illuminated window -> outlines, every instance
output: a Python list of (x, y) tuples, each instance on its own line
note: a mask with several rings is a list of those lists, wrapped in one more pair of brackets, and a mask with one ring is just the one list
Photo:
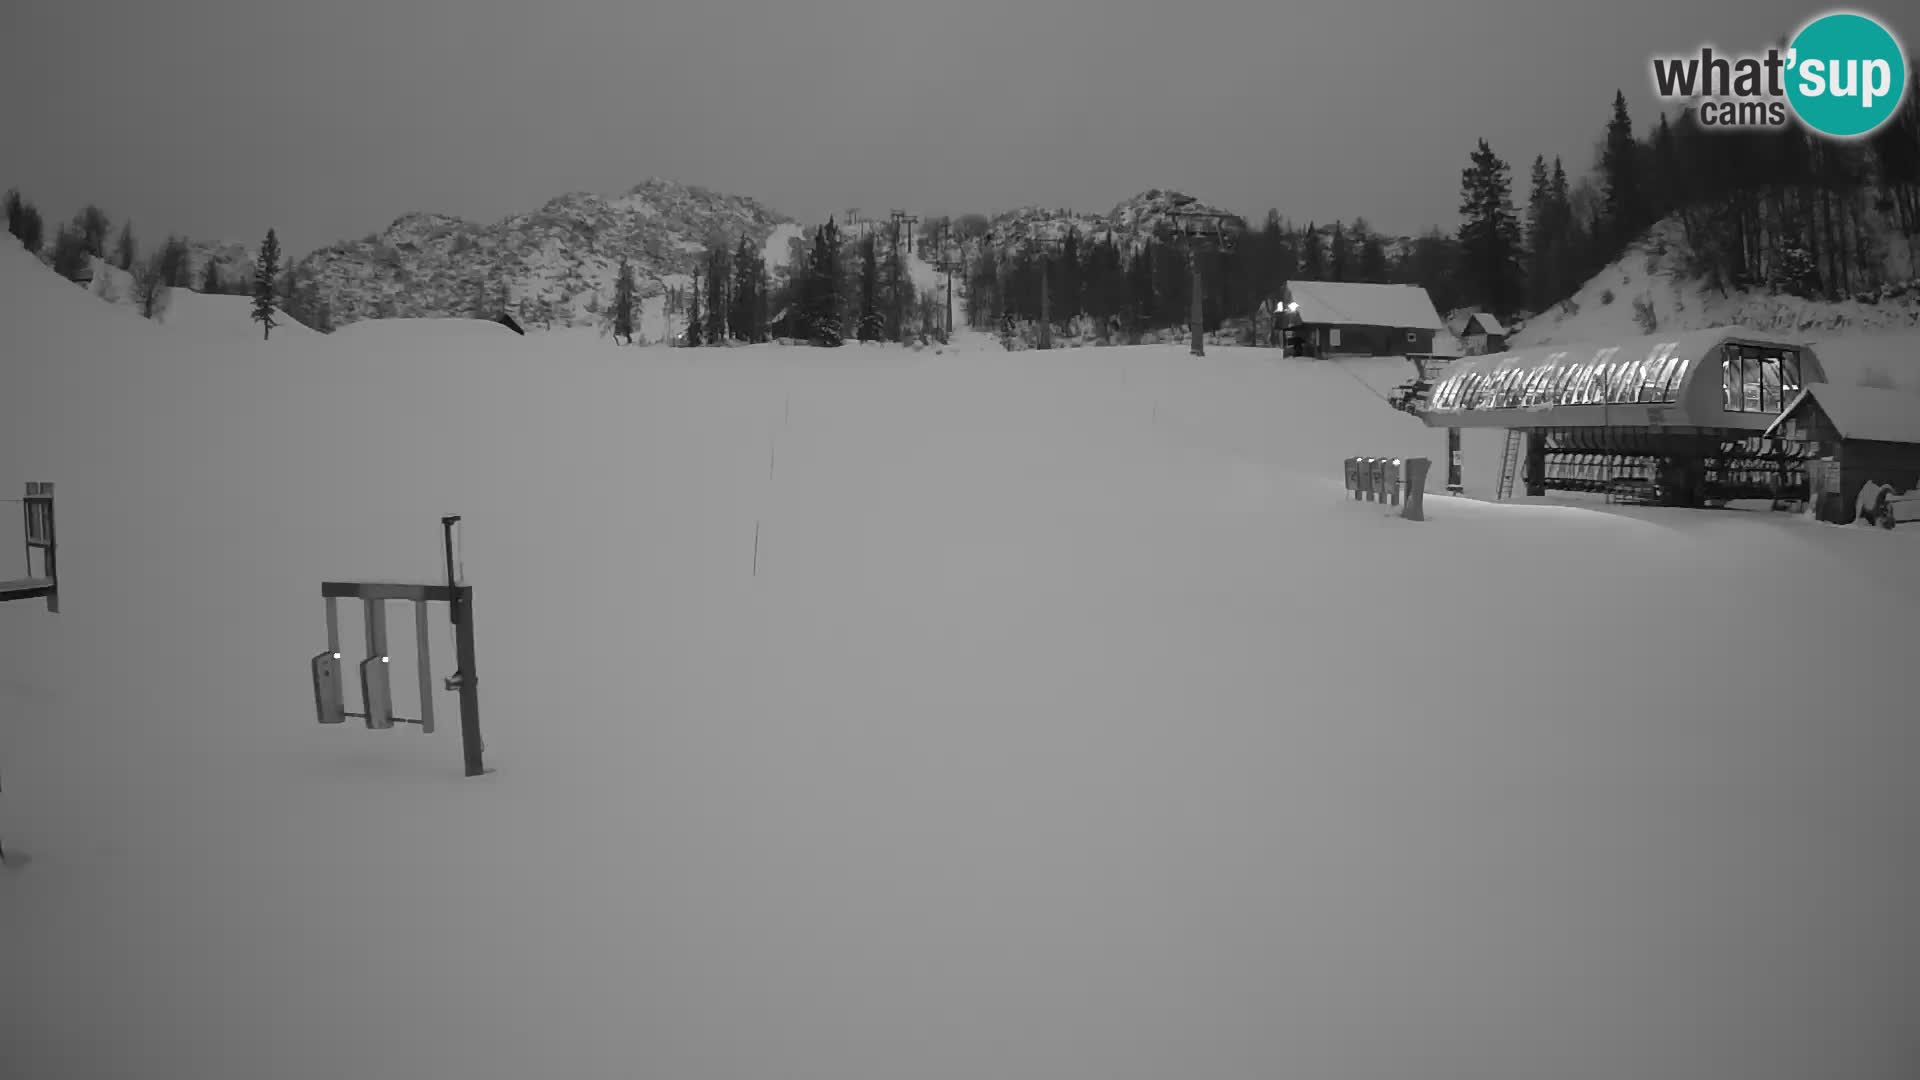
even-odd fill
[(1800, 356), (1798, 350), (1784, 348), (1781, 352), (1781, 373), (1783, 396), (1790, 396), (1797, 393), (1802, 389)]
[(1552, 400), (1555, 404), (1564, 405), (1570, 403), (1570, 392), (1579, 373), (1579, 365), (1575, 363), (1567, 363), (1565, 359), (1566, 354), (1561, 353), (1557, 366), (1559, 370), (1553, 388)]
[(1726, 411), (1736, 412), (1741, 410), (1742, 395), (1741, 374), (1737, 347), (1729, 345), (1723, 348), (1722, 370), (1723, 384), (1723, 406)]
[(1761, 410), (1767, 413), (1778, 414), (1783, 407), (1781, 396), (1781, 362), (1777, 355), (1762, 356), (1760, 361), (1761, 387)]
[(1659, 402), (1670, 368), (1672, 358), (1677, 350), (1677, 343), (1669, 342), (1657, 346), (1651, 350), (1644, 366), (1636, 398), (1641, 403)]
[(1761, 356), (1758, 347), (1744, 346), (1740, 350), (1742, 378), (1742, 402), (1744, 411), (1757, 413), (1762, 411)]
[(1677, 353), (1670, 359), (1662, 379), (1662, 386), (1659, 400), (1665, 403), (1675, 403), (1679, 401), (1689, 362), (1689, 356)]

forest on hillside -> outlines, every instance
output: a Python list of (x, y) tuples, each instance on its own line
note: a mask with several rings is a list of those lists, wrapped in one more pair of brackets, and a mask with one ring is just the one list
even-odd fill
[[(927, 219), (915, 233), (844, 231), (834, 221), (810, 230), (777, 278), (745, 237), (712, 236), (692, 288), (671, 290), (666, 308), (691, 343), (804, 339), (830, 345), (845, 340), (932, 340), (944, 336), (950, 302), (955, 322), (983, 329), (1049, 318), (1057, 330), (1125, 341), (1188, 324), (1197, 262), (1206, 330), (1241, 321), (1292, 279), (1412, 284), (1426, 288), (1440, 312), (1476, 307), (1510, 321), (1560, 305), (1659, 222), (1674, 221), (1682, 241), (1674, 265), (1718, 291), (1762, 289), (1801, 297), (1874, 301), (1885, 290), (1911, 290), (1920, 268), (1920, 109), (1911, 95), (1892, 121), (1868, 138), (1847, 142), (1809, 135), (1799, 128), (1720, 131), (1702, 126), (1689, 108), (1637, 131), (1622, 94), (1616, 93), (1585, 168), (1535, 155), (1520, 193), (1511, 162), (1482, 139), (1468, 152), (1460, 183), (1460, 225), (1407, 238), (1382, 236), (1364, 220), (1300, 223), (1272, 209), (1256, 225), (1236, 218), (1219, 242), (1188, 244), (1168, 231), (1124, 240), (1069, 231), (1047, 244), (1012, 243), (982, 214)], [(287, 261), (262, 280), (220, 280), (211, 262), (192, 280), (185, 238), (174, 236), (140, 259), (130, 221), (115, 231), (108, 215), (91, 204), (48, 236), (37, 208), (13, 190), (4, 199), (9, 231), (63, 274), (77, 278), (93, 257), (130, 272), (148, 300), (171, 286), (210, 292), (276, 292), (285, 311), (315, 329), (330, 329), (329, 301)], [(906, 264), (917, 240), (921, 258), (939, 264), (955, 282), (952, 296), (918, 288)], [(458, 314), (488, 315), (489, 293)], [(630, 289), (615, 306), (635, 302)]]

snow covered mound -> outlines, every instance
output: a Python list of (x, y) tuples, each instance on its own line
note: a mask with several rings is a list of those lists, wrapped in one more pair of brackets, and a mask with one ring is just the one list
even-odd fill
[(1656, 226), (1647, 239), (1631, 247), (1614, 265), (1594, 277), (1569, 301), (1530, 320), (1512, 339), (1516, 346), (1608, 339), (1673, 330), (1687, 330), (1739, 325), (1812, 337), (1920, 327), (1920, 280), (1892, 284), (1865, 298), (1831, 302), (1757, 290), (1714, 291), (1678, 269), (1684, 242), (1676, 222)]
[[(171, 289), (155, 321), (171, 329), (199, 333), (248, 336), (255, 340), (262, 340), (262, 326), (253, 319), (254, 303), (252, 297), (236, 295), (209, 295), (186, 289)], [(317, 336), (317, 332), (304, 326), (276, 306), (275, 323), (270, 340), (284, 340), (289, 337)]]

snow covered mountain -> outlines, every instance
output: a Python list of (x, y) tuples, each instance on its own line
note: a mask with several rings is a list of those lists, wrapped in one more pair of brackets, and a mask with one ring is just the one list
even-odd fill
[(522, 317), (551, 308), (554, 326), (596, 321), (596, 311), (611, 300), (620, 259), (631, 259), (643, 297), (687, 284), (709, 240), (732, 246), (744, 237), (757, 248), (768, 248), (768, 268), (777, 280), (786, 266), (787, 236), (799, 234), (788, 219), (749, 199), (655, 178), (616, 196), (570, 192), (533, 211), (487, 225), (440, 213), (413, 213), (360, 240), (335, 244), (299, 258), (295, 272), (329, 305), (334, 322), (341, 325), (366, 318), (495, 315), (503, 308)]
[(1083, 245), (1112, 239), (1127, 249), (1178, 228), (1178, 213), (1204, 213), (1225, 215), (1227, 230), (1243, 233), (1249, 226), (1244, 217), (1204, 202), (1192, 195), (1169, 189), (1145, 190), (1120, 203), (1105, 214), (1028, 207), (1001, 213), (990, 219), (990, 236), (998, 241), (999, 255), (1014, 254), (1027, 250), (1036, 239), (1059, 240), (1071, 230), (1077, 230)]

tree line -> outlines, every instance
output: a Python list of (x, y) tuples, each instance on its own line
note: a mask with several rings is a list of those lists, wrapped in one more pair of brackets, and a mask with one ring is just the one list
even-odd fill
[[(95, 260), (130, 276), (133, 301), (144, 317), (153, 318), (163, 311), (171, 289), (186, 289), (204, 294), (253, 296), (256, 317), (269, 335), (274, 324), (270, 312), (276, 306), (300, 324), (325, 332), (332, 329), (331, 307), (313, 280), (301, 274), (291, 261), (282, 262), (276, 234), (270, 229), (250, 273), (222, 273), (219, 263), (209, 256), (195, 273), (188, 237), (172, 233), (142, 258), (131, 219), (123, 220), (116, 234), (109, 214), (95, 204), (86, 205), (48, 237), (42, 212), (17, 189), (9, 189), (1, 201), (9, 232), (30, 253), (40, 257), (56, 273), (74, 282), (87, 281)], [(107, 279), (94, 285), (107, 299), (114, 299)], [(261, 276), (262, 266), (269, 267), (264, 285)]]

